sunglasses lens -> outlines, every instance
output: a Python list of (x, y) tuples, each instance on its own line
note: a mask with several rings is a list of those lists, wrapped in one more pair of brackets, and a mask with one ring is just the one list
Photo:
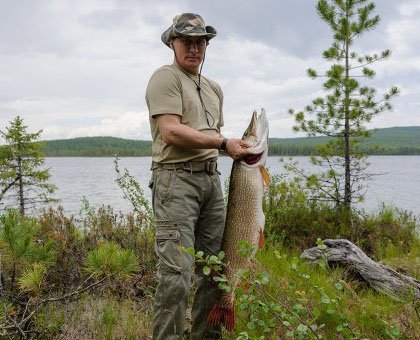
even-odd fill
[(203, 49), (206, 44), (206, 39), (204, 38), (200, 38), (195, 40), (191, 39), (182, 39), (184, 45), (187, 49), (191, 49), (192, 46), (197, 48), (198, 49)]

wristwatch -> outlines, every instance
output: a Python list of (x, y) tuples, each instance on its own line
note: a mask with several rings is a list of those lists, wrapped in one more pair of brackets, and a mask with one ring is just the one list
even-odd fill
[(224, 151), (222, 152), (227, 152), (227, 146), (228, 138), (224, 137), (222, 142), (219, 148), (219, 150)]

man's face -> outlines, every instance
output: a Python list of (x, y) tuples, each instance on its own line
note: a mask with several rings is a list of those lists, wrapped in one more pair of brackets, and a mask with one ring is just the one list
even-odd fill
[(198, 74), (199, 65), (202, 62), (207, 44), (207, 41), (205, 37), (178, 37), (173, 40), (172, 45), (176, 55), (176, 60), (179, 66), (185, 70), (193, 74)]

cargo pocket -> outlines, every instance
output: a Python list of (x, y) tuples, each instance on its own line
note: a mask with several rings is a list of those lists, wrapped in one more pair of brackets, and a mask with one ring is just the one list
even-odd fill
[(172, 273), (182, 273), (181, 263), (180, 236), (180, 232), (177, 223), (170, 221), (156, 221), (155, 244), (155, 251), (159, 259), (159, 269), (161, 272)]

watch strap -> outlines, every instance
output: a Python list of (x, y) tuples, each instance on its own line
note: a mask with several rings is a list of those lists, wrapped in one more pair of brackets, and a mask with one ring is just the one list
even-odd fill
[(226, 138), (223, 138), (223, 140), (219, 148), (219, 150), (226, 152), (227, 152), (227, 146), (228, 138), (224, 137)]

